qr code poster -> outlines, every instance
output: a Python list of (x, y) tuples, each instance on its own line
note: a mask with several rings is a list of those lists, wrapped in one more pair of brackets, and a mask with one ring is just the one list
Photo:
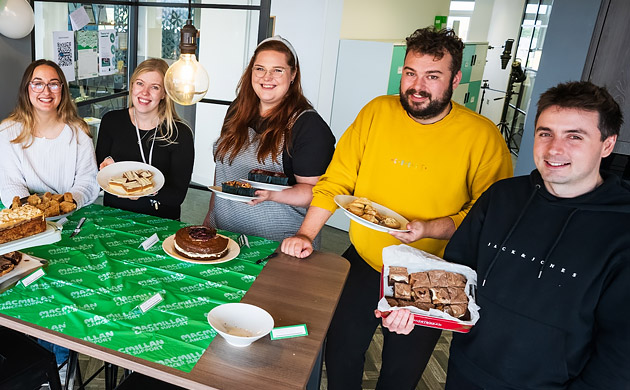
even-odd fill
[(61, 68), (68, 82), (75, 81), (74, 42), (74, 31), (57, 31), (53, 33), (53, 46), (54, 60)]

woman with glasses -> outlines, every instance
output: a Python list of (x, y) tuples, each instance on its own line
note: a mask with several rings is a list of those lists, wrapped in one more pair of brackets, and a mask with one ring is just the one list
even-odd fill
[(87, 123), (78, 116), (75, 105), (70, 95), (64, 74), (55, 62), (41, 59), (31, 63), (25, 71), (19, 88), (17, 105), (13, 111), (0, 125), (0, 195), (2, 202), (6, 207), (10, 206), (14, 197), (25, 197), (32, 193), (49, 193), (63, 194), (70, 191), (78, 208), (91, 203), (98, 197), (99, 187), (96, 180), (97, 169), (93, 144)]
[(254, 199), (247, 204), (223, 199), (213, 195), (204, 224), (226, 230), (281, 241), (285, 238), (294, 235), (300, 226), (312, 198), (312, 188), (326, 169), (333, 155), (335, 139), (329, 128), (302, 93), (300, 68), (295, 50), (288, 41), (278, 36), (274, 36), (265, 40), (258, 45), (237, 87), (237, 96), (227, 112), (220, 135), (214, 146), (214, 158), (216, 163), (215, 182), (219, 187), (224, 182), (248, 178), (248, 172), (253, 169), (284, 173), (288, 178), (290, 187), (280, 191), (256, 190)]
[(143, 162), (153, 166), (162, 172), (165, 178), (164, 186), (155, 195), (138, 198), (122, 198), (106, 193), (103, 200), (104, 205), (135, 212), (179, 220), (181, 213), (181, 205), (184, 201), (191, 178), (194, 159), (193, 131), (177, 116), (174, 103), (166, 93), (164, 87), (164, 77), (169, 65), (163, 59), (148, 59), (139, 64), (131, 77), (128, 102), (129, 108), (108, 112), (101, 120), (96, 150), (97, 159), (100, 163), (99, 170), (115, 162), (130, 161)]

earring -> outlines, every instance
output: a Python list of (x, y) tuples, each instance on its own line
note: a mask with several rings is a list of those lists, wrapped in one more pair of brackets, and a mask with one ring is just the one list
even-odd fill
[(295, 80), (291, 80), (290, 84), (293, 85), (294, 81)]

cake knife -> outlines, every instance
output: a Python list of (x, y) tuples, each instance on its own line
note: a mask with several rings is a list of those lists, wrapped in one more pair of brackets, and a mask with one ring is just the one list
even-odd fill
[(77, 235), (80, 231), (82, 226), (86, 219), (85, 217), (82, 217), (73, 232), (70, 236), (71, 237), (73, 237)]

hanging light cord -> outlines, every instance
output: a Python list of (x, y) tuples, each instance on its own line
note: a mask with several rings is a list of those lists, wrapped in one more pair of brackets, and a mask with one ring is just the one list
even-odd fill
[(188, 3), (188, 19), (191, 20), (192, 20), (191, 5), (191, 1), (193, 0), (189, 0)]

